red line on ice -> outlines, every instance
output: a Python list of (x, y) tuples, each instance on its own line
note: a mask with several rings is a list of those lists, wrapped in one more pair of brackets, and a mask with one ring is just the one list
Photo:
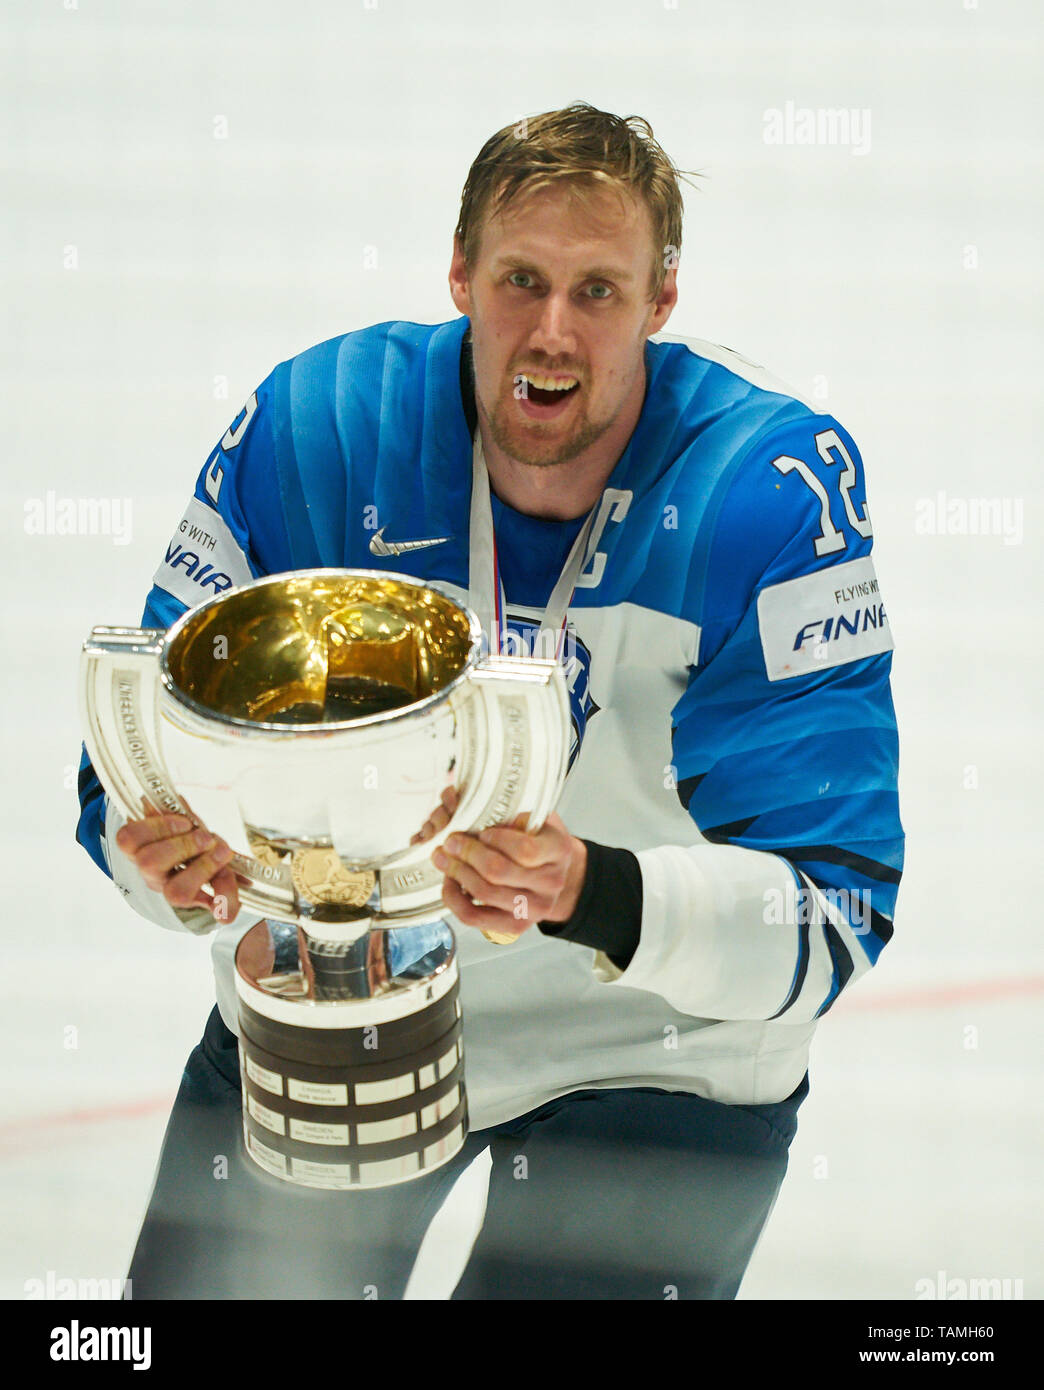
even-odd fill
[(174, 1094), (169, 1092), (134, 1101), (91, 1108), (31, 1116), (0, 1126), (0, 1144), (10, 1143), (42, 1129), (67, 1126), (89, 1125), (114, 1120), (139, 1118), (163, 1110), (168, 1110), (173, 1106)]
[(968, 1002), (983, 1002), (1044, 992), (1044, 976), (1031, 976), (969, 982), (965, 984), (951, 984), (928, 988), (897, 991), (863, 998), (858, 992), (843, 996), (833, 1012), (848, 1012), (933, 1007), (939, 1007)]
[[(863, 999), (857, 994), (843, 997), (834, 1012), (884, 1011), (908, 1008), (942, 1007), (968, 1002), (987, 1002), (1044, 992), (1044, 976), (1028, 976), (892, 992)], [(87, 1125), (115, 1120), (139, 1118), (173, 1106), (174, 1094), (165, 1093), (131, 1102), (29, 1117), (0, 1126), (0, 1143), (28, 1136), (28, 1132), (55, 1127)]]

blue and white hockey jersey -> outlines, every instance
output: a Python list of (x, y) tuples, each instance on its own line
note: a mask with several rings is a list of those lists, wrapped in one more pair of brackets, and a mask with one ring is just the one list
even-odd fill
[[(861, 461), (849, 434), (733, 353), (704, 343), (662, 339), (646, 343), (647, 391), (640, 419), (599, 504), (598, 541), (568, 608), (575, 757), (558, 812), (574, 835), (636, 852), (643, 881), (640, 943), (624, 972), (601, 953), (530, 931), (508, 948), (458, 924), (471, 1124), (481, 1129), (579, 1087), (659, 1086), (741, 1104), (780, 1101), (802, 1081), (816, 1020), (889, 940), (904, 847), (897, 800), (897, 734), (889, 686), (892, 637), (870, 556), (872, 541)], [(142, 624), (165, 628), (189, 606), (252, 577), (317, 566), (384, 568), (470, 590), (469, 518), (475, 421), (466, 317), (442, 325), (384, 323), (322, 343), (279, 365), (257, 389), (205, 464), (149, 593)], [(522, 515), (493, 497), (492, 510), (511, 631), (531, 636), (583, 520), (559, 522)], [(174, 928), (212, 926), (209, 914), (178, 914), (147, 888), (113, 841), (119, 825), (85, 759), (78, 838), (145, 916)], [(217, 932), (214, 954), (221, 1014), (234, 1031), (233, 948), (256, 917), (245, 912)], [(448, 538), (404, 555), (378, 553), (399, 541)]]

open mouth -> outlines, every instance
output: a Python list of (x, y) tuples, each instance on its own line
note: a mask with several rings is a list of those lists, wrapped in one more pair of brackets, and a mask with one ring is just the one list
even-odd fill
[(523, 388), (517, 395), (524, 412), (534, 416), (545, 416), (561, 411), (579, 390), (579, 381), (574, 377), (553, 378), (535, 374), (520, 374), (516, 381)]

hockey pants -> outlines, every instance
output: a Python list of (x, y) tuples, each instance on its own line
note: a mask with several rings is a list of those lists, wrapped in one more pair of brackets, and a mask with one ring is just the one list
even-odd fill
[(133, 1299), (402, 1299), (424, 1232), (462, 1171), (488, 1146), (493, 1156), (485, 1220), (453, 1299), (733, 1299), (782, 1182), (808, 1076), (786, 1101), (768, 1105), (725, 1105), (685, 1093), (646, 1088), (583, 1090), (559, 1097), (516, 1119), (469, 1135), (462, 1151), (445, 1166), (420, 1179), (373, 1191), (329, 1191), (293, 1186), (263, 1172), (244, 1154), (236, 1040), (215, 1010), (188, 1061), (163, 1144), (155, 1185), (129, 1272)]

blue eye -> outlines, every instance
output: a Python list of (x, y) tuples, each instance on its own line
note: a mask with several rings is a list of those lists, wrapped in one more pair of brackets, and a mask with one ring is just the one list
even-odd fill
[(520, 288), (528, 288), (528, 285), (520, 285), (516, 283), (519, 278), (527, 281), (531, 278), (527, 272), (516, 271), (509, 276), (509, 282)]

